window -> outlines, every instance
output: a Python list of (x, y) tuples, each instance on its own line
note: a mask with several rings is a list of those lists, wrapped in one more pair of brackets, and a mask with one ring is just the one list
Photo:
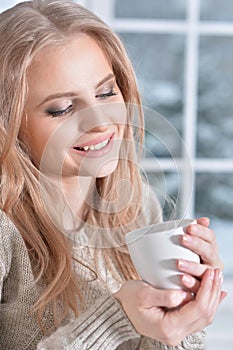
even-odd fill
[[(146, 147), (145, 158), (142, 164), (153, 187), (159, 193), (159, 186), (165, 187), (171, 196), (180, 196), (179, 209), (176, 214), (190, 217), (209, 216), (211, 220), (211, 225), (215, 231), (225, 264), (225, 285), (230, 295), (222, 305), (214, 323), (208, 330), (208, 350), (232, 349), (233, 339), (230, 327), (233, 317), (233, 312), (230, 300), (233, 290), (233, 257), (231, 250), (233, 243), (232, 229), (233, 223), (233, 101), (232, 97), (233, 69), (232, 59), (233, 55), (233, 2), (229, 0), (220, 1), (214, 0), (147, 0), (101, 0), (93, 0), (88, 3), (90, 8), (104, 19), (119, 35), (125, 44), (134, 65), (146, 112)], [(184, 161), (185, 149), (187, 150), (192, 167), (192, 178), (189, 171), (179, 172), (176, 168)], [(166, 133), (162, 124), (158, 126), (156, 115), (151, 109), (163, 115), (170, 124), (170, 131)], [(173, 142), (170, 138), (174, 137), (173, 125), (182, 137), (182, 141)], [(160, 133), (164, 142), (159, 142)], [(187, 198), (192, 192), (191, 201)]]
[(15, 0), (2, 0), (0, 6), (0, 12), (4, 11), (4, 10), (13, 6), (17, 4), (19, 1)]
[[(119, 35), (125, 44), (134, 65), (145, 108), (146, 126), (146, 138), (145, 157), (142, 164), (153, 187), (158, 191), (162, 183), (171, 197), (179, 198), (179, 210), (175, 215), (184, 215), (188, 217), (207, 216), (211, 217), (211, 225), (216, 233), (220, 248), (225, 264), (225, 285), (229, 295), (221, 306), (213, 326), (208, 328), (208, 350), (232, 350), (233, 342), (231, 326), (233, 318), (233, 306), (230, 301), (233, 295), (233, 255), (231, 251), (233, 244), (232, 232), (233, 220), (233, 100), (232, 96), (233, 82), (233, 0), (227, 0), (143, 0), (76, 0), (93, 11), (109, 24)], [(179, 170), (188, 154), (193, 173)], [(1, 0), (0, 10), (13, 5), (19, 1)], [(181, 137), (177, 137), (176, 130), (178, 131)], [(159, 118), (158, 113), (166, 118)], [(166, 119), (169, 131), (165, 126)]]

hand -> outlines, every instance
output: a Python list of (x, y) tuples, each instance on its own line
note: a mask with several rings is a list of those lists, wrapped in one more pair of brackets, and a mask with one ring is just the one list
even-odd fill
[(181, 290), (159, 290), (142, 281), (129, 281), (125, 282), (119, 291), (113, 295), (121, 304), (127, 315), (136, 329), (140, 334), (160, 341), (170, 346), (176, 346), (188, 335), (197, 331), (201, 330), (211, 323), (214, 317), (217, 307), (225, 295), (221, 290), (222, 279), (220, 270), (208, 269), (203, 275), (200, 287), (194, 300), (190, 298), (191, 293), (188, 293)]
[(182, 244), (186, 247), (192, 250), (200, 256), (201, 260), (201, 264), (196, 263), (180, 259), (177, 264), (179, 270), (185, 273), (181, 278), (181, 280), (185, 287), (190, 289), (191, 291), (196, 292), (200, 285), (200, 280), (203, 276), (204, 272), (209, 268), (218, 268), (223, 272), (223, 264), (219, 257), (218, 248), (215, 236), (213, 231), (209, 227), (209, 219), (204, 217), (197, 219), (197, 224), (193, 224), (188, 226), (185, 234), (182, 238)]

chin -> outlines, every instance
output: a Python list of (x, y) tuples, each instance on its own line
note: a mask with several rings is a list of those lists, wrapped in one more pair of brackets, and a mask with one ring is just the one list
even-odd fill
[(105, 165), (99, 169), (98, 170), (95, 176), (97, 178), (102, 178), (107, 176), (113, 173), (116, 169), (118, 164), (118, 160), (114, 160), (114, 161), (107, 162), (109, 163)]

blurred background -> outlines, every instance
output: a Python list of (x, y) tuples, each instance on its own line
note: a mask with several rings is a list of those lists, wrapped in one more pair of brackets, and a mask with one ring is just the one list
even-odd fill
[[(135, 69), (145, 109), (146, 125), (146, 138), (145, 155), (142, 165), (154, 190), (159, 194), (161, 187), (165, 188), (168, 195), (176, 201), (177, 212), (171, 214), (165, 207), (165, 219), (174, 216), (185, 216), (189, 217), (208, 216), (211, 220), (211, 227), (215, 230), (221, 254), (225, 264), (225, 288), (229, 293), (228, 297), (221, 305), (214, 324), (208, 327), (207, 350), (233, 350), (233, 334), (232, 330), (233, 312), (233, 247), (233, 67), (233, 0), (227, 0), (79, 0), (75, 1), (87, 7), (103, 19), (117, 32), (124, 43)], [(1, 0), (0, 9), (3, 10), (19, 1)], [(169, 128), (158, 122), (158, 112), (169, 122)], [(188, 154), (188, 170), (186, 168)], [(176, 136), (176, 129), (180, 136)]]

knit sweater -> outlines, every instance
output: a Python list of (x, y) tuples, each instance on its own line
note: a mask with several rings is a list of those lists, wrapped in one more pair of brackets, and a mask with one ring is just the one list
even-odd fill
[[(40, 289), (35, 282), (32, 268), (25, 242), (16, 227), (4, 213), (0, 211), (0, 341), (0, 350), (7, 350), (54, 350), (128, 350), (143, 350), (194, 349), (199, 350), (204, 349), (204, 332), (199, 332), (184, 339), (180, 346), (171, 348), (155, 340), (139, 335), (125, 313), (120, 304), (111, 294), (120, 287), (117, 281), (103, 263), (100, 276), (94, 279), (92, 270), (87, 267), (94, 267), (93, 253), (89, 247), (80, 245), (78, 242), (74, 242), (73, 251), (74, 255), (82, 264), (74, 262), (75, 273), (86, 281), (83, 288), (84, 302), (84, 309), (79, 317), (71, 316), (65, 323), (48, 335), (44, 336), (34, 315), (30, 310), (40, 294)], [(52, 327), (52, 315), (48, 310), (44, 317), (45, 325), (48, 329)]]

